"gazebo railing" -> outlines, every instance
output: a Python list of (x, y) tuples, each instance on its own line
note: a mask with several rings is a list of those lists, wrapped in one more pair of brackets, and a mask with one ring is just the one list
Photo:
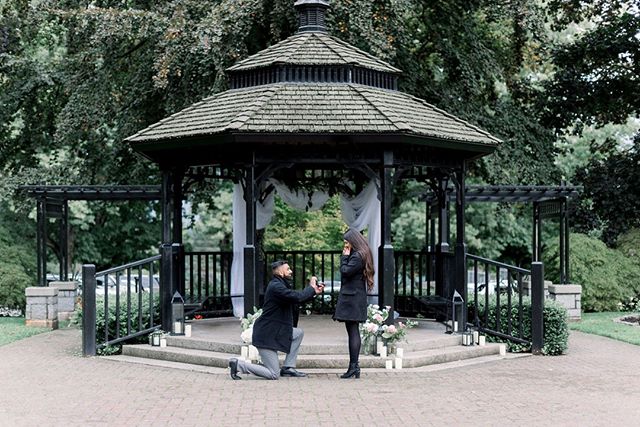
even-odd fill
[(424, 251), (394, 251), (395, 265), (395, 277), (394, 290), (396, 310), (405, 313), (418, 313), (421, 309), (421, 305), (416, 298), (427, 296), (435, 295), (435, 253)]
[[(544, 306), (543, 281), (544, 281), (542, 263), (533, 263), (531, 270), (521, 268), (473, 255), (467, 254), (467, 300), (471, 302), (470, 306), (469, 321), (482, 332), (517, 343), (531, 346), (533, 352), (539, 352), (542, 347), (543, 310)], [(523, 299), (531, 297), (531, 313), (525, 315), (525, 305)], [(525, 287), (525, 278), (529, 279), (530, 286)]]
[(82, 274), (82, 297), (83, 355), (95, 355), (98, 349), (128, 341), (146, 335), (159, 328), (159, 303), (160, 279), (159, 275), (161, 255), (158, 255), (96, 273), (95, 265), (83, 265)]
[(231, 282), (231, 269), (233, 253), (229, 251), (196, 251), (184, 253), (184, 296), (186, 304), (205, 304), (203, 308), (207, 311), (221, 313), (229, 313), (232, 307)]
[[(96, 273), (94, 265), (84, 265), (82, 282), (83, 314), (83, 351), (85, 355), (95, 355), (97, 349), (143, 336), (160, 327), (158, 297), (160, 293), (160, 255)], [(544, 296), (543, 291), (543, 263), (534, 262), (530, 270), (467, 254), (467, 299), (470, 303), (469, 322), (485, 333), (522, 344), (531, 344), (533, 353), (542, 350)], [(231, 268), (233, 253), (223, 252), (186, 252), (184, 258), (184, 285), (185, 301), (207, 311), (228, 314), (232, 311), (232, 298), (240, 295), (231, 295)], [(313, 274), (326, 284), (324, 298), (316, 298), (311, 305), (303, 308), (318, 313), (333, 313), (340, 288), (340, 251), (269, 251), (265, 253), (262, 275), (263, 289), (270, 278), (269, 265), (276, 259), (287, 259), (294, 273), (293, 283), (296, 289), (302, 289)], [(435, 294), (435, 254), (424, 251), (395, 251), (395, 309), (403, 313), (420, 313), (418, 298)], [(528, 295), (531, 299), (531, 326), (528, 322), (523, 299)], [(525, 279), (530, 276), (530, 287), (525, 287)], [(97, 319), (97, 302), (101, 309)], [(496, 308), (492, 311), (485, 309), (491, 305)]]
[[(319, 281), (326, 283), (324, 297), (315, 299), (312, 305), (308, 308), (317, 313), (333, 313), (341, 285), (339, 272), (341, 251), (265, 251), (260, 280), (262, 284), (261, 293), (271, 277), (270, 266), (273, 261), (284, 259), (288, 261), (293, 271), (293, 284), (295, 289), (303, 289), (312, 275), (318, 276)], [(218, 311), (231, 310), (232, 293), (230, 288), (231, 276), (232, 252), (225, 251), (209, 252), (185, 252), (185, 272), (184, 277), (185, 301), (194, 302), (210, 301), (209, 305), (215, 305)], [(396, 307), (398, 311), (409, 313), (419, 312), (419, 303), (416, 302), (415, 297), (432, 295), (435, 291), (434, 272), (435, 257), (433, 253), (421, 251), (395, 251), (396, 274), (394, 286)]]

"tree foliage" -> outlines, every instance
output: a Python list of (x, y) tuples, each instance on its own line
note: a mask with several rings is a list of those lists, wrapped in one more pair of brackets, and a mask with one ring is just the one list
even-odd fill
[[(135, 132), (211, 94), (227, 88), (226, 67), (294, 33), (297, 24), (292, 0), (174, 0), (160, 3), (147, 0), (44, 0), (36, 2), (5, 0), (0, 3), (0, 195), (12, 211), (28, 212), (34, 205), (15, 192), (20, 184), (152, 184), (160, 182), (156, 167), (135, 154), (123, 140)], [(474, 0), (333, 0), (328, 19), (330, 33), (403, 69), (402, 89), (491, 132), (504, 141), (494, 155), (470, 165), (473, 182), (525, 184), (557, 184), (560, 176), (554, 161), (556, 135), (572, 123), (602, 123), (622, 120), (637, 112), (637, 36), (638, 19), (624, 0), (584, 2), (571, 0), (532, 1)], [(159, 244), (156, 204), (112, 205), (93, 203), (76, 207), (72, 236), (74, 260), (110, 264), (128, 261)], [(492, 255), (520, 259), (528, 254), (528, 213), (525, 208), (473, 207), (468, 215), (471, 245)], [(273, 248), (338, 247), (343, 225), (331, 203), (324, 216), (302, 215), (278, 205), (275, 220), (264, 241)], [(188, 232), (190, 244), (220, 248), (229, 246), (229, 226), (209, 217), (202, 202), (214, 200), (227, 207), (229, 187), (213, 185), (191, 200), (194, 218), (202, 218), (207, 225), (192, 229), (215, 236), (208, 246)], [(420, 223), (423, 208), (419, 202), (396, 204), (394, 228), (398, 247), (420, 247)], [(547, 23), (552, 22), (559, 31), (587, 18), (595, 28), (569, 44), (552, 46)], [(604, 207), (597, 213), (600, 223), (611, 224), (612, 211)], [(292, 227), (306, 232), (304, 239), (294, 239), (288, 232)], [(594, 186), (592, 204), (601, 206)], [(123, 243), (125, 249), (113, 250), (113, 242)], [(634, 224), (628, 222), (612, 234)], [(587, 169), (604, 172), (593, 164)]]
[[(609, 248), (600, 240), (581, 234), (570, 234), (570, 245), (572, 254), (571, 269), (571, 281), (582, 285), (581, 307), (584, 311), (618, 311), (621, 304), (640, 294), (640, 267), (617, 250)], [(559, 276), (558, 264), (559, 245), (554, 243), (545, 257), (545, 277), (555, 281)]]

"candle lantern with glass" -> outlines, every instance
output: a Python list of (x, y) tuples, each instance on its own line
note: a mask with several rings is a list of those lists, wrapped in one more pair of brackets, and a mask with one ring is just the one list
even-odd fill
[(171, 327), (171, 335), (184, 335), (185, 326), (184, 305), (184, 300), (180, 294), (180, 293), (176, 291), (173, 296), (171, 303), (172, 310)]
[(451, 306), (450, 308), (451, 312), (451, 321), (446, 326), (446, 333), (450, 334), (457, 333), (465, 329), (465, 325), (460, 324), (463, 318), (464, 300), (460, 294), (455, 290), (453, 296), (450, 302)]

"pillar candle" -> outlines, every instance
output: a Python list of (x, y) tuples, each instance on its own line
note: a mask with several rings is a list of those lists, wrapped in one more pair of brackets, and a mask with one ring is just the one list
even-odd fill
[(484, 335), (480, 335), (479, 338), (479, 344), (480, 346), (484, 346), (486, 343), (486, 337)]
[(458, 332), (458, 322), (456, 321), (454, 322), (453, 323), (453, 332)]
[(474, 330), (473, 335), (474, 344), (479, 344), (479, 332)]
[(243, 359), (247, 359), (249, 354), (249, 347), (247, 346), (241, 346), (241, 356)]
[(258, 358), (258, 352), (256, 347), (252, 345), (250, 346), (249, 347), (249, 359), (252, 360), (257, 360)]
[(160, 347), (166, 347), (167, 345), (167, 340), (164, 338), (163, 337), (160, 341)]
[(192, 326), (188, 324), (186, 325), (185, 326), (185, 336), (187, 337), (191, 337), (192, 327)]
[(396, 356), (400, 358), (403, 358), (404, 352), (403, 348), (397, 348), (396, 351)]
[(397, 369), (401, 369), (403, 368), (402, 363), (403, 365), (402, 358), (398, 357), (396, 357), (395, 360), (395, 368)]
[(392, 369), (393, 367), (393, 361), (391, 360), (386, 360), (385, 364), (385, 368), (388, 369)]
[(500, 344), (500, 356), (506, 356), (506, 344)]
[(387, 348), (386, 346), (382, 346), (379, 352), (380, 357), (385, 358), (387, 357)]
[(182, 333), (182, 329), (181, 324), (180, 322), (174, 322), (174, 333), (176, 334), (180, 334)]
[(382, 351), (383, 346), (384, 348), (384, 343), (381, 341), (377, 341), (376, 348), (376, 353), (381, 355)]

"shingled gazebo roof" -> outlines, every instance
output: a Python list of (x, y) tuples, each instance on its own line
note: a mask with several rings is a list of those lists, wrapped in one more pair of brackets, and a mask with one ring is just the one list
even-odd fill
[(207, 98), (142, 130), (126, 140), (137, 150), (156, 161), (173, 149), (175, 155), (182, 150), (219, 150), (223, 146), (239, 142), (261, 145), (269, 143), (294, 144), (305, 142), (322, 145), (324, 140), (339, 140), (366, 143), (407, 143), (458, 151), (463, 158), (473, 158), (492, 152), (500, 142), (498, 138), (420, 99), (397, 90), (397, 81), (401, 71), (385, 62), (326, 33), (324, 14), (329, 5), (327, 0), (299, 0), (295, 3), (299, 13), (300, 28), (297, 34), (237, 63), (228, 69), (231, 89)]
[(352, 65), (375, 70), (393, 73), (402, 73), (400, 70), (381, 60), (339, 39), (322, 32), (302, 32), (294, 35), (278, 43), (239, 62), (226, 70), (233, 72), (258, 68), (278, 64), (307, 65)]

